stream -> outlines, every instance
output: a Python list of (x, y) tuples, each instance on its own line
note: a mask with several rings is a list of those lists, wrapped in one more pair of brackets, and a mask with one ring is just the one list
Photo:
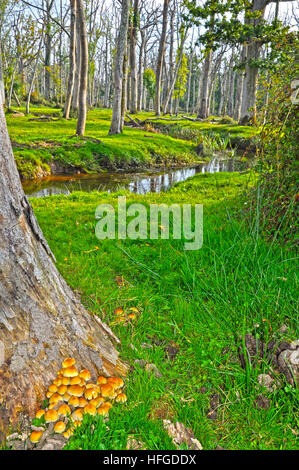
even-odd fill
[(152, 170), (144, 172), (130, 173), (113, 172), (109, 171), (90, 175), (52, 176), (37, 180), (27, 181), (22, 182), (24, 190), (26, 195), (32, 197), (41, 197), (61, 194), (68, 195), (75, 191), (81, 191), (90, 192), (95, 190), (100, 191), (114, 192), (122, 189), (126, 189), (133, 193), (140, 194), (145, 194), (149, 192), (154, 192), (158, 193), (169, 189), (176, 183), (181, 182), (197, 174), (208, 173), (243, 171), (251, 167), (253, 162), (251, 161), (241, 161), (237, 159), (224, 159), (214, 158), (213, 160), (193, 166), (181, 168), (168, 168), (164, 170)]

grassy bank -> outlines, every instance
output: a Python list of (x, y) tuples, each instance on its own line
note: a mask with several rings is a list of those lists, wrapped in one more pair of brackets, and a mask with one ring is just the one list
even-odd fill
[[(296, 392), (292, 387), (285, 385), (271, 392), (257, 385), (257, 375), (267, 371), (267, 364), (261, 360), (257, 368), (250, 367), (242, 368), (237, 357), (237, 344), (245, 334), (252, 333), (265, 342), (275, 339), (294, 339), (296, 324), (296, 277), (293, 253), (257, 238), (254, 225), (247, 222), (250, 210), (243, 193), (256, 182), (256, 177), (251, 173), (245, 175), (224, 173), (197, 176), (173, 187), (169, 192), (142, 196), (126, 193), (128, 203), (139, 202), (148, 206), (154, 203), (202, 203), (204, 207), (204, 244), (200, 251), (184, 251), (183, 240), (107, 240), (100, 242), (95, 236), (95, 208), (103, 202), (117, 206), (117, 194), (97, 193), (82, 193), (32, 200), (33, 207), (43, 231), (57, 259), (58, 268), (70, 285), (80, 293), (83, 301), (93, 315), (98, 315), (108, 323), (121, 340), (120, 354), (132, 366), (126, 381), (127, 405), (112, 407), (108, 432), (100, 417), (93, 422), (97, 425), (92, 433), (88, 422), (82, 425), (68, 444), (68, 448), (99, 449), (125, 449), (130, 435), (148, 449), (173, 449), (173, 444), (163, 428), (162, 419), (178, 420), (191, 428), (204, 449), (214, 449), (218, 446), (228, 449), (293, 449), (296, 445)], [(135, 320), (119, 321), (114, 312), (117, 307), (127, 310), (132, 307), (138, 310)], [(260, 394), (270, 401), (268, 409), (258, 409), (257, 400)], [(158, 370), (149, 371), (145, 364), (154, 364)], [(285, 333), (278, 332), (283, 323), (289, 327)]]
[[(182, 165), (199, 161), (195, 151), (196, 146), (201, 142), (201, 136), (208, 132), (224, 135), (232, 135), (246, 138), (255, 132), (250, 128), (245, 126), (226, 125), (211, 123), (192, 123), (186, 120), (179, 122), (185, 128), (183, 133), (171, 130), (162, 133), (155, 131), (125, 127), (124, 133), (120, 135), (108, 136), (111, 118), (111, 111), (98, 109), (89, 111), (87, 120), (85, 140), (75, 137), (76, 119), (65, 120), (61, 118), (62, 113), (60, 109), (41, 107), (31, 107), (31, 115), (25, 116), (7, 113), (7, 122), (17, 164), (19, 171), (23, 178), (34, 178), (48, 175), (57, 171), (57, 164), (60, 171), (78, 170), (88, 172), (99, 171), (107, 169), (129, 169), (168, 165)], [(140, 119), (153, 117), (152, 113), (142, 113)], [(18, 108), (19, 113), (25, 112), (24, 108)], [(158, 125), (160, 121), (154, 123)]]

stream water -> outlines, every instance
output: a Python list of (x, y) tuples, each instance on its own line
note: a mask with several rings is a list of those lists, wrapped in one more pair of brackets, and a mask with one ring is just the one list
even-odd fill
[(249, 168), (253, 163), (249, 161), (242, 161), (235, 159), (222, 160), (218, 158), (215, 158), (208, 162), (189, 167), (151, 171), (136, 173), (106, 172), (90, 175), (64, 176), (54, 176), (32, 181), (23, 181), (23, 187), (26, 195), (33, 197), (41, 197), (60, 194), (67, 195), (74, 191), (83, 191), (88, 192), (96, 190), (101, 191), (115, 192), (121, 189), (126, 189), (133, 193), (142, 194), (149, 192), (159, 192), (168, 190), (176, 183), (184, 181), (195, 174), (224, 172), (243, 171)]

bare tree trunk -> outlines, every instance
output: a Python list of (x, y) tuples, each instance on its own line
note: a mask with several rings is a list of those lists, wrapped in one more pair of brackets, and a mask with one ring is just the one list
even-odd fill
[(126, 110), (127, 112), (128, 102), (128, 90), (129, 86), (128, 73), (128, 45), (126, 42), (127, 50), (127, 51), (124, 56), (123, 65), (123, 77), (122, 92), (121, 113), (121, 132), (123, 131), (125, 116)]
[[(187, 93), (186, 112), (187, 113), (189, 113), (190, 99), (191, 92), (192, 76), (193, 57), (194, 53), (194, 49), (192, 48), (191, 55), (190, 54), (189, 69), (188, 78)], [(191, 46), (193, 47), (193, 45)]]
[(76, 35), (75, 57), (75, 77), (71, 108), (72, 107), (73, 111), (78, 109), (79, 101), (80, 78), (81, 62), (81, 56), (80, 35), (80, 27), (79, 22), (80, 21), (76, 20), (76, 31), (75, 35)]
[(212, 60), (213, 53), (211, 49), (207, 53), (204, 63), (203, 68), (202, 75), (203, 73), (202, 83), (200, 93), (200, 103), (198, 115), (199, 118), (207, 118), (208, 116), (208, 93), (209, 89), (210, 75)]
[(42, 45), (43, 37), (43, 31), (41, 37), (41, 38), (37, 54), (35, 62), (31, 80), (28, 92), (26, 104), (26, 114), (29, 114), (30, 110), (30, 104), (31, 96), (34, 84), (35, 77), (37, 69), (39, 59)]
[(128, 26), (129, 14), (130, 0), (123, 0), (122, 3), (121, 21), (118, 38), (117, 45), (117, 51), (115, 60), (114, 73), (114, 99), (113, 104), (112, 119), (109, 134), (116, 134), (121, 133), (122, 119), (122, 96), (123, 74), (123, 65), (127, 39)]
[[(13, 94), (18, 107), (22, 106), (21, 105), (21, 104), (17, 95), (16, 94), (16, 93), (13, 89)], [(0, 99), (1, 101), (1, 97)]]
[[(172, 82), (171, 82), (167, 92), (164, 104), (164, 108), (163, 110), (164, 116), (167, 112), (168, 104), (173, 92), (178, 73), (179, 70), (182, 62), (183, 55), (185, 42), (187, 37), (187, 32), (188, 30), (187, 27), (183, 37), (180, 45), (179, 54), (176, 65), (174, 73), (172, 78)], [(177, 110), (178, 108), (178, 102), (177, 104)]]
[[(2, 61), (0, 60), (0, 103), (1, 103), (5, 104), (5, 96), (4, 81), (3, 76)], [(1, 43), (0, 45), (0, 59), (1, 59), (2, 54), (1, 47)]]
[(156, 73), (156, 85), (155, 108), (155, 114), (160, 117), (161, 111), (161, 93), (162, 71), (163, 61), (165, 52), (166, 42), (166, 38), (168, 14), (169, 0), (164, 0), (163, 15), (163, 23), (161, 36), (159, 46)]
[(143, 62), (144, 58), (145, 42), (145, 32), (142, 30), (140, 31), (141, 35), (141, 42), (139, 54), (139, 67), (138, 88), (138, 103), (137, 108), (138, 106), (138, 111), (141, 111), (143, 104)]
[[(241, 69), (238, 73), (237, 79), (236, 92), (236, 97), (234, 115), (234, 119), (238, 122), (240, 121), (241, 113), (242, 98), (243, 90), (244, 83), (245, 73), (243, 69)], [(247, 50), (247, 46), (243, 44), (241, 51), (240, 61), (243, 65), (246, 58)]]
[(130, 58), (131, 80), (131, 94), (130, 107), (131, 113), (136, 114), (137, 112), (137, 78), (136, 55), (136, 49), (138, 26), (138, 17), (139, 9), (138, 4), (139, 0), (134, 0), (132, 26), (130, 32)]
[(108, 35), (109, 33), (107, 29), (105, 40), (106, 49), (105, 54), (105, 86), (104, 103), (104, 107), (107, 108), (109, 107), (110, 86), (110, 67), (108, 72), (108, 48), (109, 47), (108, 40)]
[(80, 69), (80, 82), (79, 97), (78, 116), (76, 134), (80, 136), (84, 135), (86, 122), (87, 110), (87, 96), (88, 74), (88, 46), (86, 26), (84, 10), (84, 5), (83, 0), (77, 0), (78, 16), (78, 20), (80, 28), (80, 48), (81, 52)]
[(12, 96), (14, 84), (14, 80), (16, 71), (16, 66), (13, 70), (13, 72), (11, 78), (11, 82), (9, 91), (8, 95), (7, 106), (9, 110), (11, 106), (11, 104)]
[[(245, 124), (251, 121), (255, 122), (256, 118), (256, 96), (258, 77), (258, 67), (253, 64), (259, 59), (262, 43), (254, 38), (253, 38), (247, 47), (247, 51), (245, 75), (243, 86), (242, 99), (240, 122)], [(264, 17), (266, 5), (271, 2), (268, 0), (253, 0), (253, 2), (250, 13), (260, 12), (258, 18), (245, 18), (245, 22), (254, 26), (258, 25)]]
[(227, 114), (231, 117), (233, 117), (234, 103), (234, 99), (235, 79), (235, 71), (233, 70), (234, 64), (235, 53), (235, 49), (234, 46), (232, 49), (232, 53), (230, 62), (229, 67), (229, 78), (228, 97), (228, 101)]
[(69, 71), (68, 86), (66, 100), (64, 110), (64, 118), (69, 119), (70, 112), (71, 106), (75, 80), (76, 60), (76, 25), (77, 9), (76, 0), (70, 0), (71, 12), (71, 17), (70, 40), (70, 53), (69, 58), (70, 62), (69, 67), (70, 67)]
[(97, 317), (93, 317), (87, 312), (56, 269), (51, 251), (36, 220), (30, 204), (23, 191), (15, 163), (5, 121), (3, 106), (0, 103), (0, 247), (0, 405), (1, 432), (6, 432), (9, 426), (14, 425), (26, 415), (33, 417), (40, 400), (44, 399), (47, 388), (61, 367), (61, 361), (66, 357), (75, 357), (78, 367), (89, 368), (94, 379), (98, 375), (124, 375), (128, 369), (120, 361), (112, 342), (119, 342), (110, 329)]
[[(176, 10), (174, 4), (172, 11), (171, 10), (170, 25), (170, 39), (169, 60), (169, 79), (167, 89), (168, 91), (170, 87), (173, 80), (174, 70), (174, 30), (175, 14)], [(171, 94), (167, 111), (170, 115), (172, 115), (173, 109), (173, 95)]]
[(54, 0), (46, 0), (45, 22), (44, 26), (45, 28), (45, 62), (44, 60), (45, 66), (45, 98), (50, 101), (51, 98), (51, 58), (52, 46), (51, 23), (51, 10), (54, 4)]

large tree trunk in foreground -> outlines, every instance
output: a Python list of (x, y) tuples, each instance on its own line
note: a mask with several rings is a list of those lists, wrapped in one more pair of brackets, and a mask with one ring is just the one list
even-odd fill
[(118, 353), (113, 344), (119, 342), (110, 329), (97, 318), (90, 315), (84, 308), (58, 272), (52, 260), (53, 256), (39, 227), (30, 205), (23, 191), (17, 171), (6, 126), (2, 104), (0, 110), (0, 294), (0, 414), (1, 432), (7, 431), (8, 426), (16, 424), (26, 415), (32, 417), (38, 405), (39, 400), (44, 400), (46, 389), (56, 376), (64, 357), (75, 357), (79, 368), (88, 368), (95, 379), (99, 374), (110, 375), (125, 375), (127, 368), (118, 358)]

